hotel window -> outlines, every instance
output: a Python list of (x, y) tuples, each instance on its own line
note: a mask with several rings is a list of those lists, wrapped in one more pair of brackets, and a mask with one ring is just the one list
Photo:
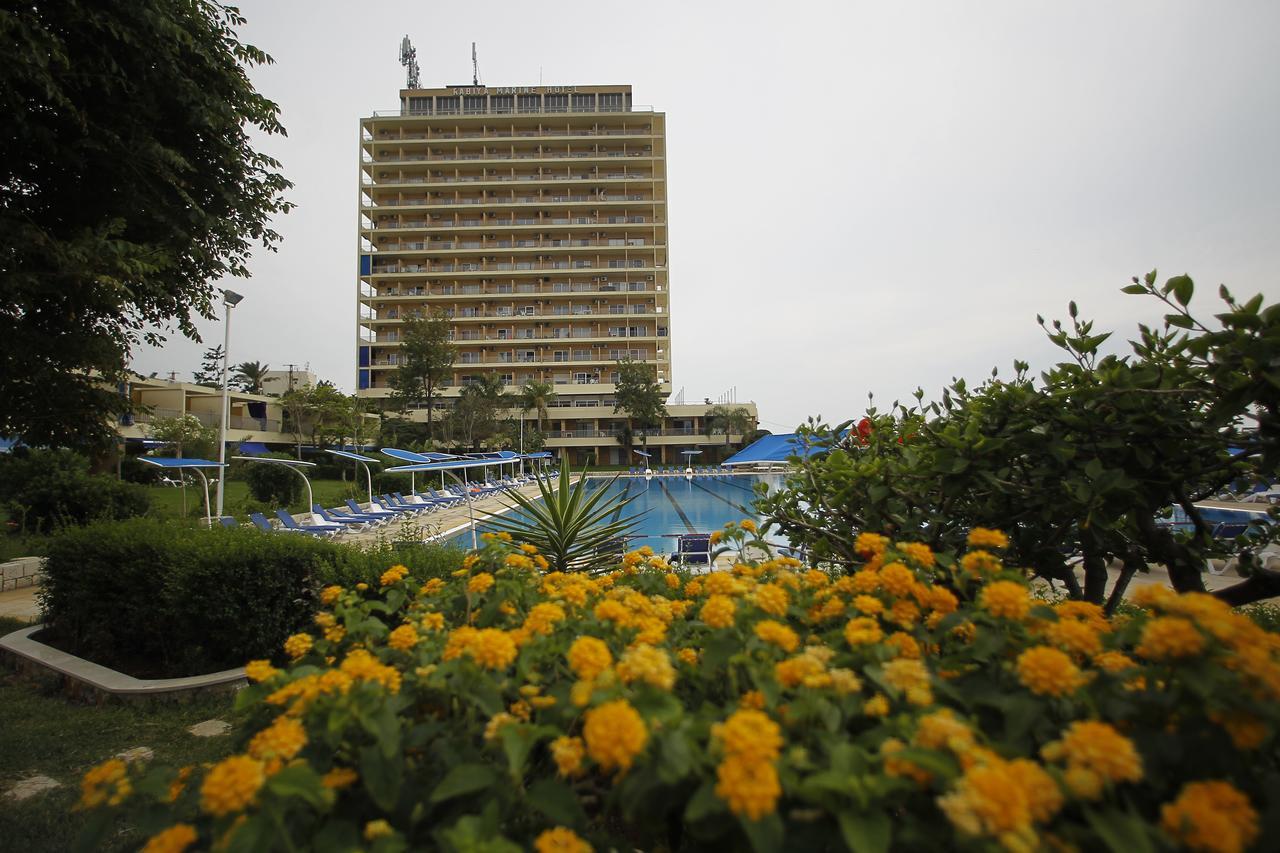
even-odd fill
[(492, 96), (490, 100), (491, 111), (495, 113), (509, 113), (513, 112), (514, 106), (514, 96), (506, 95), (508, 96)]
[(595, 94), (573, 94), (573, 112), (590, 112), (595, 110)]
[(546, 112), (567, 112), (569, 104), (569, 96), (566, 94), (549, 94), (545, 96), (545, 108)]
[(432, 97), (410, 97), (408, 100), (408, 110), (410, 115), (430, 115), (432, 112)]
[(518, 110), (523, 113), (528, 112), (538, 112), (540, 108), (540, 104), (541, 96), (537, 94), (531, 94), (525, 95), (523, 94), (518, 96)]
[(458, 114), (460, 110), (460, 98), (456, 96), (443, 96), (438, 98), (437, 111), (441, 115)]
[(464, 96), (463, 101), (463, 112), (466, 114), (480, 114), (485, 112), (486, 106), (486, 96), (481, 95), (479, 96)]
[(600, 106), (600, 111), (622, 111), (623, 107), (623, 97), (621, 93), (602, 93), (599, 98)]

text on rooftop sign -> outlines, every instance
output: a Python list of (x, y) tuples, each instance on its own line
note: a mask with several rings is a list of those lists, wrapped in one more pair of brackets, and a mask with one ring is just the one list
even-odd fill
[(478, 86), (480, 87), (456, 87), (452, 89), (453, 95), (481, 95), (492, 94), (501, 95), (524, 94), (550, 94), (577, 93), (578, 86), (530, 86), (496, 87)]

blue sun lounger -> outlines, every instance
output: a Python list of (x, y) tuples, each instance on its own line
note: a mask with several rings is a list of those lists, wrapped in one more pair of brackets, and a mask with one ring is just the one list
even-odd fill
[(339, 524), (306, 525), (300, 524), (284, 509), (276, 509), (276, 515), (287, 530), (295, 530), (329, 536), (345, 530), (344, 526)]
[(312, 512), (329, 524), (345, 525), (357, 529), (365, 529), (378, 523), (371, 515), (358, 518), (351, 516), (338, 516), (321, 507), (318, 503), (312, 506)]
[(383, 508), (375, 503), (371, 503), (368, 509), (362, 509), (353, 499), (347, 498), (345, 503), (354, 516), (365, 515), (369, 515), (388, 521), (403, 514), (401, 513), (392, 512)]

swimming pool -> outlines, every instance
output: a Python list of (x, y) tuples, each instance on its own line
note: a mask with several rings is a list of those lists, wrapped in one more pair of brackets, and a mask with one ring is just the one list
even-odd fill
[[(628, 476), (612, 481), (603, 477), (590, 477), (587, 488), (592, 491), (606, 488), (612, 494), (635, 499), (620, 511), (623, 515), (638, 517), (635, 533), (627, 541), (628, 550), (647, 545), (659, 554), (670, 554), (676, 550), (676, 536), (689, 533), (708, 533), (721, 528), (726, 522), (747, 519), (760, 520), (760, 515), (754, 508), (756, 484), (762, 483), (771, 491), (780, 487), (783, 477), (779, 474), (766, 475), (728, 475), (716, 477), (655, 476), (651, 478)], [(471, 535), (468, 529), (450, 538), (452, 544), (465, 548), (471, 547)], [(785, 539), (774, 536), (769, 539), (785, 546)], [(477, 528), (482, 532), (486, 527), (482, 522)]]

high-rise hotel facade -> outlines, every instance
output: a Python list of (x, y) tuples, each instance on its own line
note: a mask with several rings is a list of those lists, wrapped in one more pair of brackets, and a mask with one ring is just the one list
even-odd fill
[[(447, 409), (465, 386), (495, 372), (514, 390), (529, 380), (551, 383), (556, 390), (547, 445), (575, 463), (630, 464), (616, 438), (626, 419), (613, 411), (618, 360), (627, 358), (652, 364), (664, 392), (673, 389), (664, 113), (634, 107), (630, 85), (605, 86), (455, 87), (401, 90), (399, 110), (362, 119), (358, 294), (357, 386), (362, 397), (388, 397), (390, 378), (397, 366), (401, 325), (406, 317), (440, 312), (449, 318), (458, 355), (438, 405)], [(659, 462), (680, 463), (680, 450), (726, 441), (723, 435), (707, 438), (702, 419), (707, 405), (668, 405), (670, 418), (646, 440)]]

